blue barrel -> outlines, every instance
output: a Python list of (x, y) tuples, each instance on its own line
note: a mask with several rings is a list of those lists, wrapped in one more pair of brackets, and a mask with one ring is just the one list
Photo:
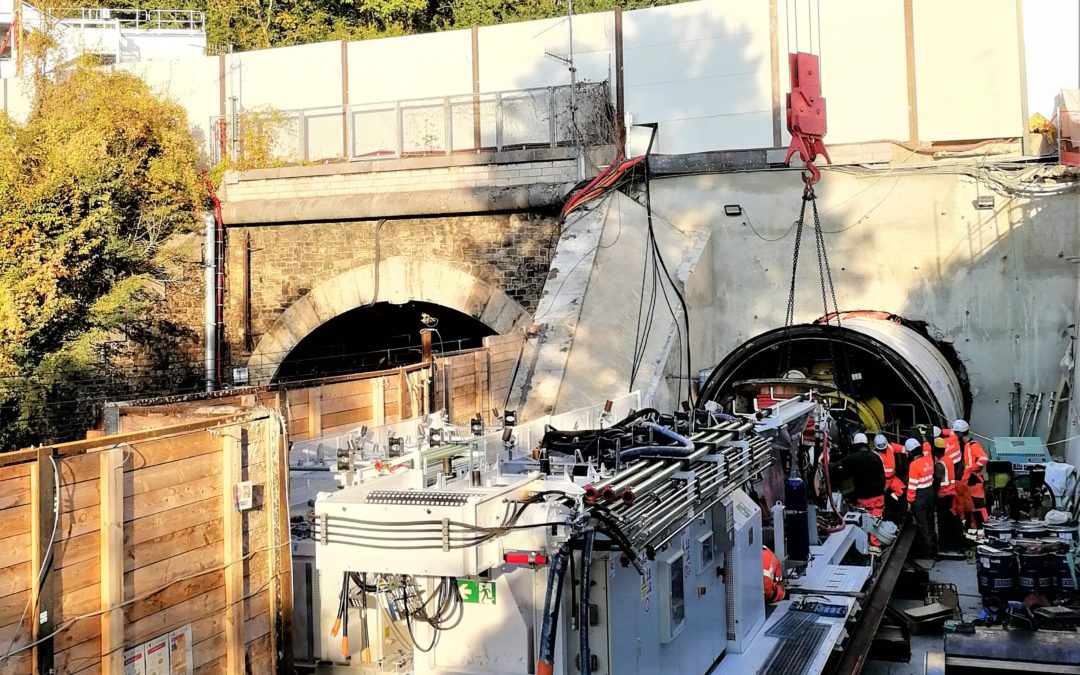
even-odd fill
[(983, 598), (992, 597), (1007, 598), (1012, 595), (1016, 584), (1016, 560), (1011, 547), (1001, 549), (984, 545), (980, 545), (977, 550), (977, 576), (979, 593)]
[(1043, 551), (1034, 552), (1017, 549), (1018, 567), (1018, 588), (1023, 596), (1033, 592), (1053, 595), (1057, 584), (1056, 572), (1052, 566), (1050, 554)]
[(1013, 522), (1009, 519), (991, 518), (985, 523), (984, 528), (985, 534), (988, 539), (1006, 543), (1010, 542), (1013, 538), (1014, 528)]
[(1077, 589), (1073, 579), (1073, 575), (1065, 552), (1051, 553), (1051, 565), (1056, 577), (1058, 591), (1062, 593), (1074, 593)]
[(1062, 541), (1069, 543), (1080, 541), (1080, 526), (1076, 523), (1068, 523), (1059, 525), (1052, 525), (1046, 526), (1050, 537), (1054, 537)]

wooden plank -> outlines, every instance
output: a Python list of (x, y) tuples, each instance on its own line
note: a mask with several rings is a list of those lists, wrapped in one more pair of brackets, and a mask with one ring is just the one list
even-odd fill
[[(24, 460), (20, 463), (3, 466), (0, 466), (0, 480), (10, 480), (22, 478), (28, 480), (29, 478), (32, 461)], [(35, 455), (31, 455), (31, 460), (37, 457)], [(4, 456), (16, 454), (14, 453), (8, 453)], [(27, 452), (33, 453), (33, 451), (23, 451)]]
[[(231, 426), (245, 422), (264, 418), (268, 415), (264, 412), (252, 412), (239, 414), (227, 415), (135, 432), (122, 434), (116, 434), (100, 438), (75, 441), (52, 446), (52, 450), (62, 457), (97, 451), (104, 448), (152, 439), (159, 440), (167, 436), (173, 436), (220, 427)], [(48, 447), (34, 450), (48, 451)], [(5, 453), (11, 455), (17, 453)]]
[(90, 507), (71, 512), (61, 513), (57, 535), (58, 541), (98, 531), (99, 506), (95, 505)]
[(31, 671), (32, 666), (31, 661), (32, 657), (29, 651), (25, 651), (13, 655), (7, 658), (4, 662), (0, 663), (0, 675), (23, 675)]
[(6, 509), (3, 513), (4, 534), (8, 536), (18, 535), (22, 536), (31, 532), (32, 510), (32, 506), (28, 503), (27, 505)]
[[(32, 637), (35, 643), (32, 660), (34, 675), (45, 674), (53, 671), (53, 645), (50, 636), (53, 631), (56, 618), (53, 601), (53, 573), (44, 563), (53, 539), (54, 530), (59, 535), (64, 521), (58, 522), (54, 510), (54, 501), (56, 497), (56, 472), (54, 468), (51, 449), (38, 448), (37, 460), (30, 474), (31, 484), (31, 508), (35, 509), (31, 517), (31, 559), (27, 576), (31, 591), (31, 610), (28, 619), (32, 627)], [(39, 583), (39, 569), (44, 571)]]
[(98, 618), (94, 617), (76, 621), (60, 632), (54, 639), (54, 649), (58, 652), (92, 640), (100, 635), (100, 627)]
[(139, 518), (202, 501), (220, 495), (222, 488), (219, 476), (209, 476), (193, 481), (131, 496), (126, 496), (124, 500), (124, 521), (134, 521), (137, 513)]
[[(17, 477), (5, 480), (0, 480), (0, 509), (8, 509), (13, 507), (25, 505), (30, 503), (30, 484), (28, 476), (26, 477)], [(1, 522), (4, 514), (0, 510), (0, 520)]]
[(125, 488), (123, 451), (118, 448), (100, 452), (100, 508), (99, 512), (100, 522), (99, 544), (100, 556), (100, 607), (105, 612), (101, 617), (100, 664), (103, 671), (107, 673), (121, 672), (124, 668), (123, 659), (124, 636), (123, 631), (124, 619), (122, 605), (125, 597), (124, 582), (124, 508)]
[(193, 671), (195, 675), (224, 675), (226, 672), (226, 664), (223, 658), (216, 658), (200, 666), (197, 666)]
[[(96, 661), (100, 666), (101, 639), (98, 635), (71, 648), (55, 653), (55, 667), (57, 673), (75, 673), (91, 667)], [(114, 670), (104, 672), (117, 673), (123, 673), (122, 668), (118, 671)]]
[(223, 613), (225, 599), (223, 588), (219, 586), (207, 592), (187, 597), (183, 601), (129, 623), (126, 628), (126, 639), (129, 644), (136, 644), (153, 638), (166, 632), (193, 622), (199, 618)]
[(245, 621), (244, 628), (244, 639), (246, 645), (269, 635), (270, 631), (269, 611), (265, 611)]
[(273, 655), (274, 653), (270, 643), (270, 636), (265, 636), (247, 645), (247, 650), (251, 664), (251, 672), (256, 673), (267, 673), (274, 672)]
[(374, 426), (383, 426), (385, 423), (385, 399), (383, 383), (381, 379), (372, 381), (372, 419)]
[(101, 573), (98, 556), (94, 556), (78, 563), (68, 565), (58, 571), (57, 576), (58, 587), (64, 589), (65, 592), (78, 590), (99, 582)]
[[(100, 585), (95, 578), (95, 583), (70, 590), (64, 589), (62, 595), (58, 590), (55, 594), (54, 612), (55, 618), (54, 624), (58, 624), (81, 615), (96, 612), (100, 609)], [(91, 623), (97, 624), (96, 620)]]
[(187, 483), (210, 476), (220, 475), (221, 465), (221, 454), (216, 451), (211, 454), (183, 459), (139, 469), (128, 473), (125, 479), (127, 494), (135, 495), (162, 489), (182, 483)]
[(135, 569), (124, 575), (124, 592), (129, 597), (140, 596), (175, 580), (219, 567), (223, 564), (221, 546), (211, 545), (182, 553)]
[[(266, 423), (268, 458), (268, 492), (271, 503), (267, 532), (272, 546), (269, 550), (271, 555), (268, 561), (267, 573), (271, 575), (270, 600), (270, 617), (277, 617), (277, 625), (270, 635), (270, 654), (281, 655), (267, 672), (278, 672), (278, 666), (284, 664), (286, 669), (293, 663), (292, 634), (293, 597), (292, 572), (290, 525), (287, 490), (289, 475), (287, 456), (287, 440), (281, 437), (280, 427), (271, 423)], [(256, 551), (257, 547), (249, 547), (245, 550)], [(279, 635), (285, 638), (279, 642)]]
[(358, 395), (354, 395), (321, 401), (320, 408), (323, 418), (330, 414), (335, 413), (365, 408), (372, 407), (374, 399), (371, 391)]
[(226, 660), (229, 673), (240, 673), (245, 671), (245, 654), (243, 648), (243, 567), (240, 561), (243, 555), (242, 528), (241, 514), (235, 507), (233, 488), (240, 481), (242, 473), (241, 463), (242, 443), (239, 429), (224, 435), (223, 453), (224, 457), (221, 479), (223, 526), (223, 551), (224, 563), (229, 566), (224, 570), (225, 592), (225, 628)]
[(367, 407), (323, 416), (322, 420), (323, 434), (326, 435), (325, 429), (332, 427), (350, 425), (357, 426), (363, 424), (370, 424), (373, 418), (373, 411), (371, 407)]
[(59, 540), (54, 546), (53, 552), (55, 569), (62, 570), (72, 565), (76, 565), (95, 558), (99, 555), (99, 548), (100, 536), (99, 531), (96, 529), (85, 534)]
[[(6, 567), (30, 560), (30, 539), (25, 533), (13, 536), (0, 539), (0, 568)], [(7, 524), (0, 515), (0, 523)]]
[[(217, 452), (219, 447), (219, 438), (205, 431), (204, 433), (188, 433), (178, 436), (149, 439), (135, 444), (121, 445), (125, 455), (125, 471), (130, 472), (145, 468), (189, 458), (198, 457)], [(86, 480), (97, 479), (99, 470), (99, 463), (94, 453), (63, 457), (60, 463), (64, 483), (75, 483)], [(113, 447), (104, 443), (103, 448)], [(104, 441), (114, 437), (105, 437)]]
[(193, 658), (196, 668), (196, 672), (204, 672), (200, 669), (207, 664), (219, 660), (225, 664), (224, 672), (235, 673), (230, 664), (226, 634), (223, 632), (207, 640), (197, 643), (193, 647)]
[[(17, 623), (23, 612), (29, 598), (29, 589), (25, 589), (21, 591), (0, 597), (0, 626)], [(0, 648), (6, 643), (0, 638)]]
[(125, 548), (124, 572), (129, 572), (185, 552), (209, 546), (216, 546), (223, 539), (223, 524), (219, 517), (209, 522), (187, 527)]
[[(125, 607), (125, 619), (128, 625), (129, 640), (137, 622), (157, 614), (163, 614), (157, 619), (163, 619), (165, 611), (199, 597), (216, 599), (223, 605), (224, 593), (220, 590), (224, 582), (224, 575), (220, 569), (182, 582), (175, 583), (145, 598), (133, 602)], [(205, 615), (206, 607), (200, 606), (197, 612), (192, 609), (192, 617)]]
[(313, 438), (317, 438), (321, 435), (322, 417), (321, 407), (322, 399), (322, 387), (313, 387), (308, 390), (308, 413), (307, 418), (308, 422), (307, 427), (309, 436)]
[(369, 394), (371, 390), (371, 381), (385, 374), (385, 371), (381, 373), (371, 373), (362, 378), (346, 382), (335, 383), (322, 385), (322, 397), (323, 402), (334, 399), (359, 395)]
[(125, 522), (125, 548), (129, 548), (184, 529), (206, 523), (221, 517), (221, 501), (218, 494), (213, 497), (189, 504), (183, 507), (159, 512), (149, 516), (141, 516), (134, 520)]

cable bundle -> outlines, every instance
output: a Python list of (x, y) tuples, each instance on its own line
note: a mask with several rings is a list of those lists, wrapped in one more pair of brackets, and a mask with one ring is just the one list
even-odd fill
[(617, 185), (624, 176), (645, 159), (645, 154), (625, 161), (621, 153), (616, 156), (614, 161), (581, 189), (572, 195), (567, 201), (560, 213), (559, 222), (564, 221), (567, 216), (585, 203), (603, 195), (613, 187)]

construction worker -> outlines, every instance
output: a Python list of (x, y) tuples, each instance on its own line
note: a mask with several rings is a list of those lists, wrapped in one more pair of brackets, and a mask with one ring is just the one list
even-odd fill
[(764, 595), (766, 603), (778, 602), (784, 599), (786, 595), (783, 585), (783, 569), (780, 560), (768, 547), (762, 546), (762, 560)]
[(889, 443), (884, 435), (879, 434), (874, 437), (874, 448), (883, 464), (885, 481), (884, 509), (889, 520), (898, 523), (902, 520), (902, 514), (906, 509), (907, 503), (904, 499), (905, 484), (896, 476), (896, 456), (904, 454), (904, 447), (895, 443)]
[[(864, 508), (874, 517), (882, 517), (885, 503), (885, 468), (882, 458), (876, 453), (870, 450), (866, 434), (856, 433), (852, 439), (853, 452), (842, 459), (835, 468), (838, 475), (850, 478), (853, 485), (852, 493), (858, 506)], [(872, 546), (879, 546), (877, 539), (871, 535), (870, 542)]]
[(936, 505), (935, 470), (944, 471), (943, 467), (939, 469), (930, 451), (930, 446), (910, 437), (904, 445), (909, 457), (907, 492), (907, 501), (910, 506), (916, 528), (916, 539), (920, 554), (932, 559), (937, 557)]
[(953, 424), (953, 430), (956, 435), (958, 444), (962, 450), (963, 471), (959, 482), (966, 487), (972, 506), (971, 512), (965, 512), (965, 521), (970, 527), (973, 523), (976, 535), (980, 535), (987, 517), (985, 488), (984, 484), (985, 480), (983, 472), (988, 461), (988, 456), (977, 440), (970, 439), (970, 428), (968, 422), (962, 419), (958, 419)]
[(939, 549), (958, 553), (964, 546), (963, 526), (954, 508), (956, 495), (956, 478), (954, 474), (954, 465), (947, 456), (947, 445), (944, 438), (939, 437), (930, 442), (932, 455), (936, 464), (935, 469), (936, 515)]

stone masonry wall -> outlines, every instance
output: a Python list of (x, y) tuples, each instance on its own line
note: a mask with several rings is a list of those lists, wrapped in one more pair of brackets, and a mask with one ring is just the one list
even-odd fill
[[(284, 310), (317, 286), (351, 269), (375, 262), (375, 233), (378, 220), (350, 222), (240, 227), (228, 228), (225, 323), (226, 363), (243, 366), (249, 352), (244, 343), (242, 301), (242, 264), (244, 232), (250, 237), (250, 271), (251, 342), (254, 346)], [(494, 285), (529, 310), (534, 310), (543, 288), (557, 235), (555, 221), (551, 217), (518, 213), (386, 221), (380, 230), (380, 259), (398, 256), (438, 261)]]

